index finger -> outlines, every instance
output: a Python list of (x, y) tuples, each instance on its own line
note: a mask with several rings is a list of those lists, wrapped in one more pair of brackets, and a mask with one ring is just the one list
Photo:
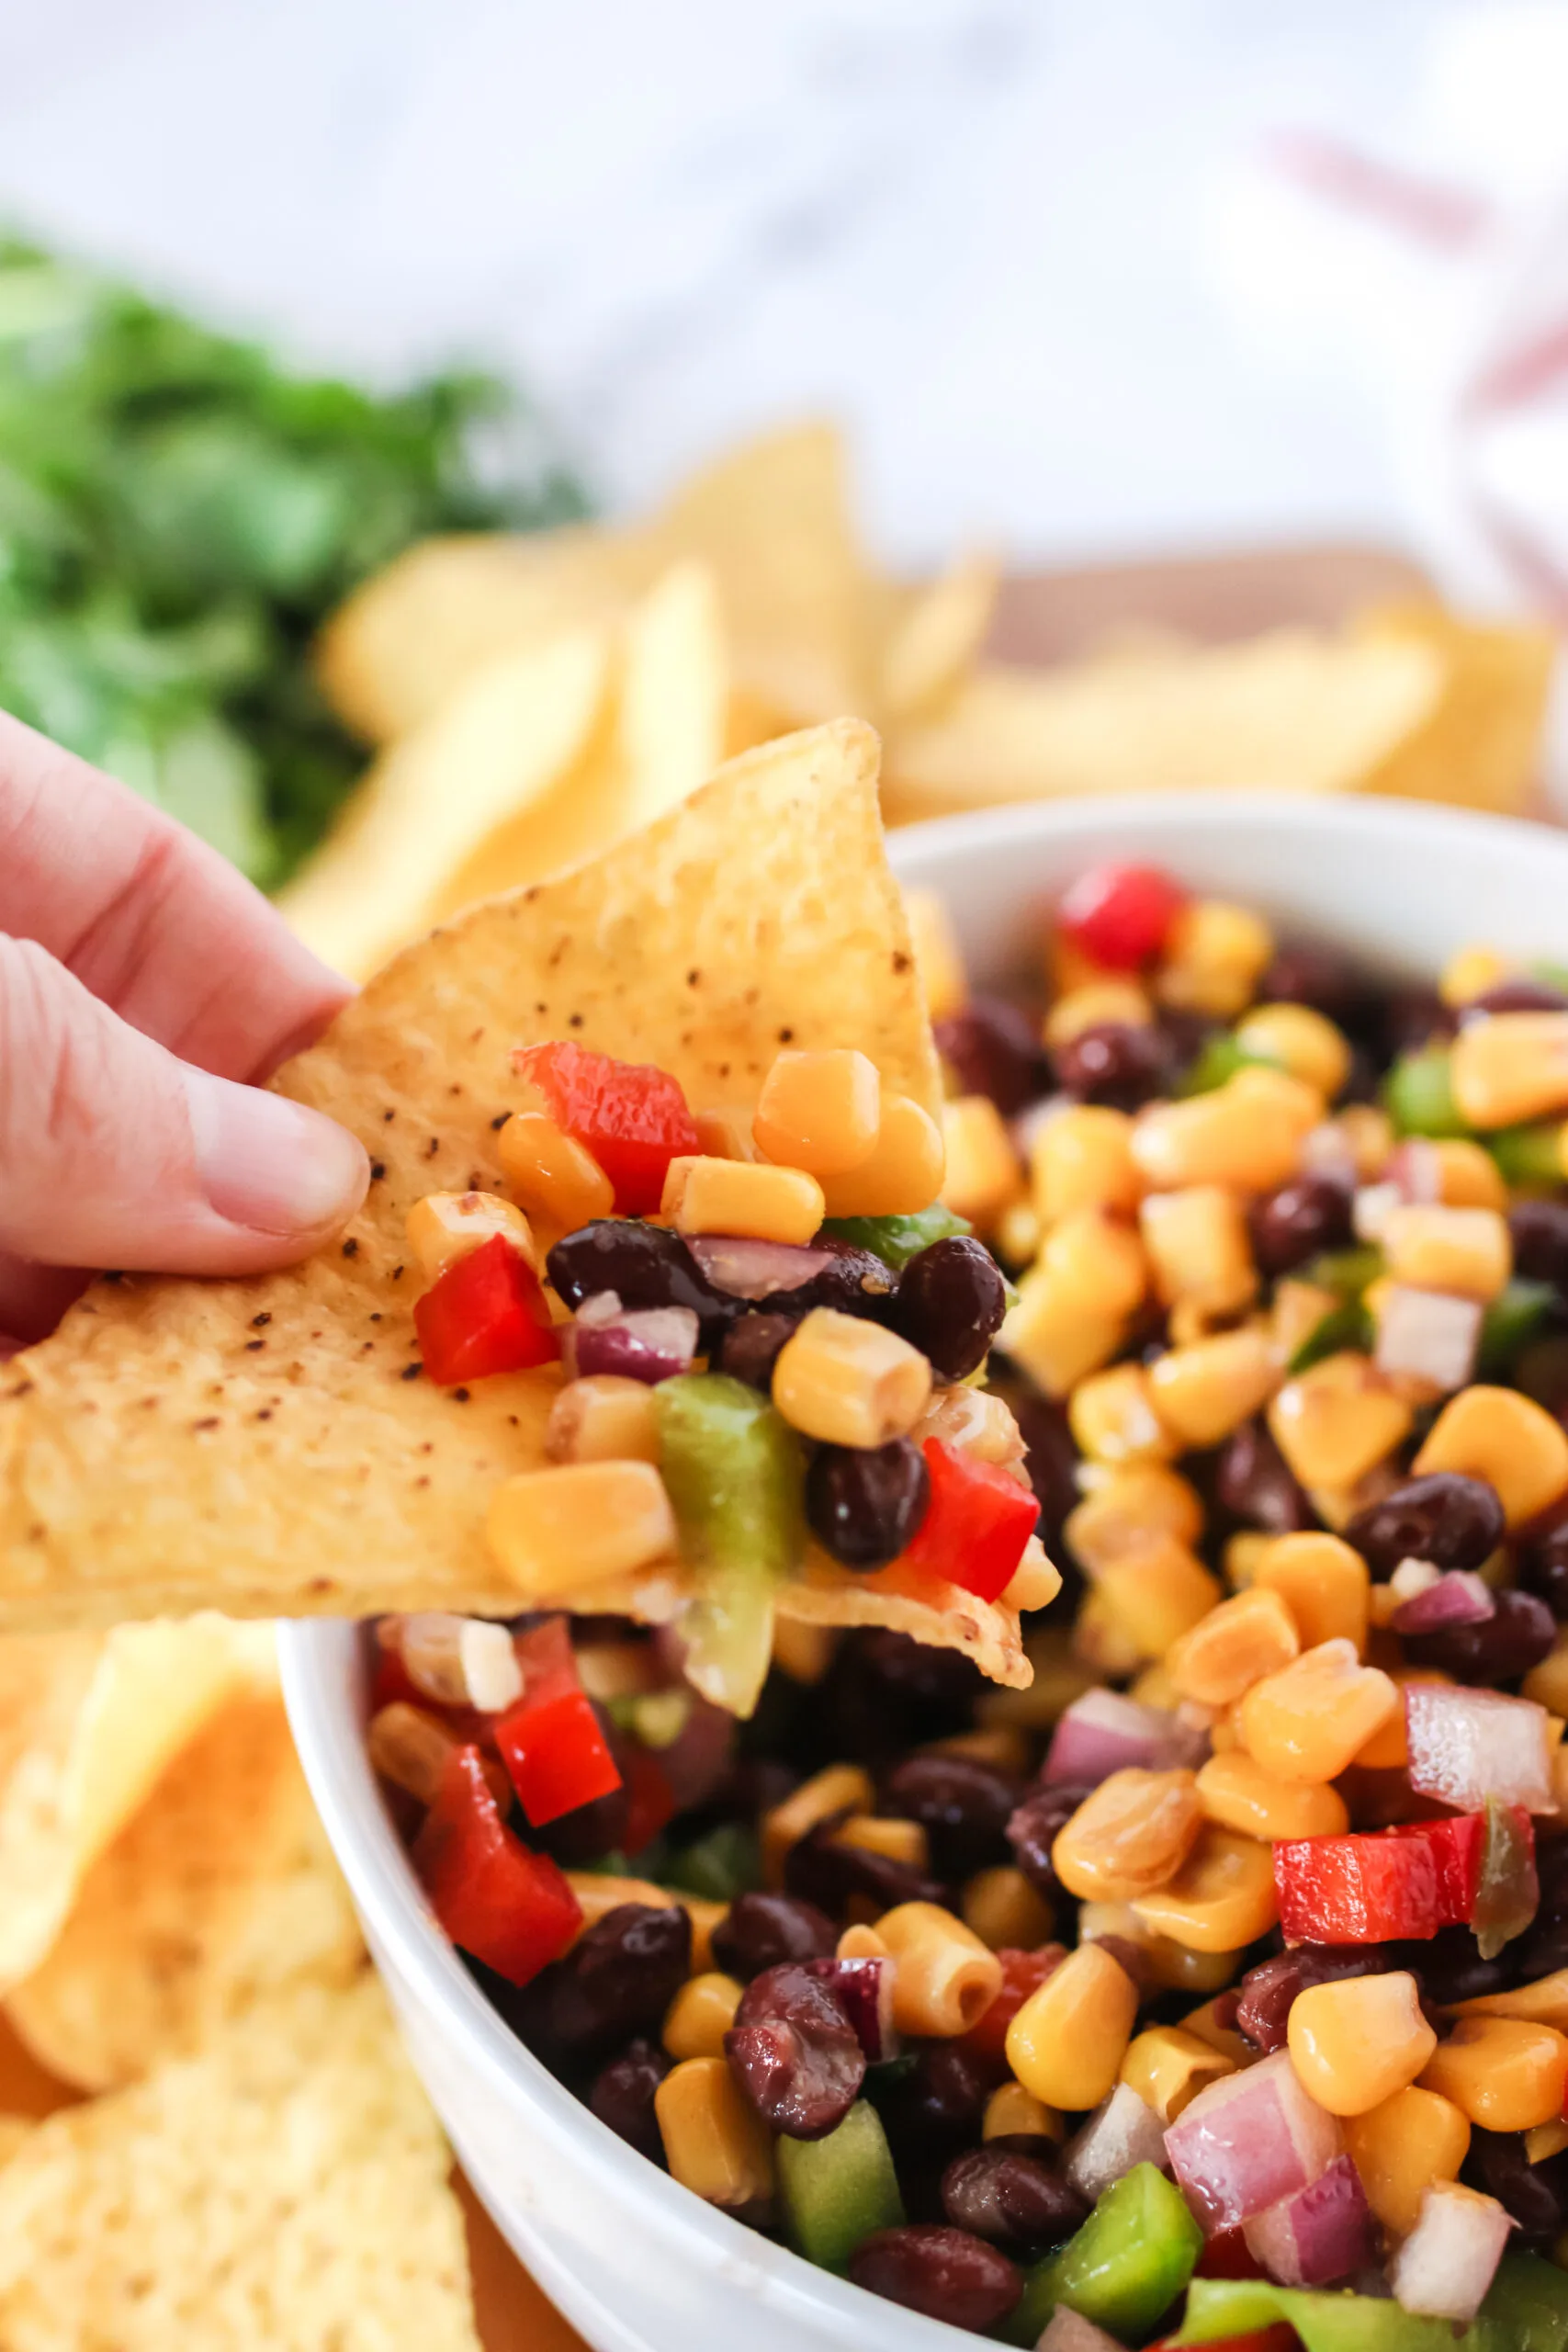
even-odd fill
[(37, 942), (132, 1025), (184, 1058), (224, 1077), (259, 1080), (318, 1033), (352, 990), (296, 939), (265, 899), (213, 850), (119, 784), (5, 713), (0, 713), (0, 933)]

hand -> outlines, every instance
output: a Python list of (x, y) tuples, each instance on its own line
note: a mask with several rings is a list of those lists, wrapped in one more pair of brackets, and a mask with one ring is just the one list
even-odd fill
[(84, 1283), (80, 1270), (111, 1267), (210, 1274), (245, 1274), (294, 1261), (332, 1236), (363, 1201), (369, 1168), (359, 1142), (322, 1115), (258, 1090), (260, 1081), (318, 1034), (352, 991), (298, 942), (265, 899), (213, 851), (105, 775), (0, 712), (0, 1333), (17, 1340), (41, 1336)]

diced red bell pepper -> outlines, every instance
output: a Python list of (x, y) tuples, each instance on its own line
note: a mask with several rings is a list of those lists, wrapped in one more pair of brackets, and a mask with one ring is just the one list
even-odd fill
[(555, 1124), (591, 1153), (613, 1185), (617, 1213), (643, 1216), (658, 1211), (671, 1159), (701, 1151), (700, 1140), (680, 1084), (671, 1076), (652, 1066), (626, 1064), (567, 1041), (518, 1049), (513, 1055), (513, 1069), (537, 1091)]
[(557, 1615), (516, 1636), (514, 1646), (524, 1679), (524, 1695), (495, 1724), (495, 1743), (530, 1825), (539, 1827), (620, 1789), (623, 1780), (590, 1700), (580, 1685), (567, 1618)]
[(471, 1745), (454, 1749), (444, 1769), (441, 1785), (412, 1849), (412, 1860), (439, 1922), (454, 1944), (520, 1987), (569, 1948), (582, 1919), (581, 1905), (562, 1872), (550, 1858), (530, 1850), (506, 1827), (484, 1776), (480, 1751)]
[(1066, 1955), (1061, 1944), (1047, 1944), (1037, 1949), (1004, 1948), (997, 1953), (1003, 1971), (1001, 1986), (989, 2007), (962, 2039), (959, 2045), (984, 2062), (1005, 2063), (1006, 2035), (1015, 2015), (1035, 1990), (1050, 1976)]
[(451, 1266), (415, 1303), (413, 1312), (425, 1372), (438, 1385), (451, 1385), (556, 1361), (561, 1351), (538, 1281), (513, 1245), (499, 1234)]
[(1057, 923), (1064, 935), (1100, 966), (1111, 970), (1134, 970), (1160, 953), (1187, 897), (1160, 868), (1109, 863), (1089, 869), (1070, 887), (1057, 908)]
[(1244, 2230), (1239, 2224), (1215, 2231), (1207, 2237), (1196, 2266), (1196, 2275), (1207, 2278), (1227, 2279), (1255, 2279), (1268, 2275), (1247, 2245)]
[(1473, 1912), (1479, 1883), (1485, 1816), (1476, 1814), (1397, 1826), (1385, 1831), (1278, 1841), (1273, 1849), (1281, 1928), (1287, 1941), (1309, 1940), (1335, 1944), (1364, 1944), (1393, 1939), (1428, 1939), (1443, 1927), (1468, 1923)]
[(630, 1743), (625, 1753), (625, 1779), (629, 1804), (623, 1831), (624, 1849), (629, 1858), (640, 1854), (667, 1826), (676, 1811), (674, 1794), (669, 1778), (656, 1758), (643, 1747)]
[(1038, 1521), (1039, 1506), (1032, 1489), (1020, 1484), (1003, 1469), (960, 1452), (933, 1437), (922, 1446), (931, 1482), (927, 1512), (903, 1556), (908, 1565), (945, 1578), (987, 1602), (995, 1600), (1010, 1582)]

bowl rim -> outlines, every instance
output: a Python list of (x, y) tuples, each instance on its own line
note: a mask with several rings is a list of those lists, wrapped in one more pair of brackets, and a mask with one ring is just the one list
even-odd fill
[[(278, 1625), (283, 1689), (301, 1762), (338, 1861), (373, 1939), (390, 1954), (413, 1996), (462, 2047), (471, 2065), (494, 2078), (498, 2098), (556, 2142), (570, 2143), (622, 2202), (636, 2206), (662, 2237), (683, 2241), (694, 2263), (720, 2264), (750, 2291), (795, 2308), (801, 2323), (829, 2321), (834, 2341), (876, 2352), (907, 2352), (924, 2343), (936, 2352), (955, 2340), (950, 2326), (870, 2295), (698, 2199), (620, 2140), (548, 2072), (506, 2024), (460, 1963), (429, 1910), (369, 1771), (357, 1710), (337, 1695), (344, 1660), (333, 1646), (359, 1638), (349, 1620), (298, 1620)], [(898, 830), (887, 842), (893, 869), (933, 876), (949, 856), (1060, 842), (1082, 835), (1135, 838), (1143, 831), (1189, 831), (1199, 844), (1221, 831), (1270, 837), (1325, 836), (1368, 847), (1416, 841), (1442, 850), (1568, 861), (1568, 831), (1490, 813), (1411, 801), (1210, 792), (1026, 803), (956, 813)]]

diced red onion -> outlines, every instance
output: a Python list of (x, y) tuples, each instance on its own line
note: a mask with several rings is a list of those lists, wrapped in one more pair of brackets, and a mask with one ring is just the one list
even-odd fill
[(1065, 2304), (1058, 2304), (1038, 2341), (1035, 2352), (1123, 2352), (1121, 2344), (1096, 2324)]
[(1208, 1746), (1207, 1734), (1168, 1712), (1151, 1708), (1106, 1689), (1094, 1689), (1075, 1701), (1066, 1709), (1054, 1732), (1043, 1775), (1044, 1781), (1097, 1783), (1114, 1771), (1129, 1767), (1165, 1769), (1195, 1765), (1204, 1759)]
[(893, 2021), (893, 1986), (896, 1962), (877, 1957), (858, 1958), (823, 1958), (807, 1963), (811, 1973), (823, 1980), (837, 1996), (857, 2034), (867, 2061), (874, 2065), (898, 2054), (900, 2044)]
[(1402, 1204), (1432, 1204), (1441, 1202), (1443, 1178), (1441, 1159), (1432, 1141), (1423, 1138), (1409, 1138), (1396, 1145), (1382, 1171), (1382, 1182), (1395, 1187)]
[(1146, 2161), (1160, 2168), (1166, 2165), (1165, 2130), (1154, 2109), (1128, 2085), (1119, 2084), (1087, 2120), (1066, 2150), (1064, 2168), (1067, 2180), (1089, 2204), (1136, 2165)]
[(1393, 1631), (1401, 1635), (1425, 1634), (1450, 1626), (1483, 1623), (1495, 1614), (1495, 1600), (1490, 1589), (1477, 1573), (1454, 1570), (1442, 1573), (1410, 1598), (1403, 1600), (1391, 1621)]
[(688, 1247), (705, 1278), (715, 1288), (729, 1295), (754, 1301), (803, 1286), (831, 1263), (835, 1253), (829, 1250), (746, 1238), (699, 1236), (689, 1238)]
[(1419, 1795), (1434, 1797), (1463, 1812), (1482, 1809), (1489, 1798), (1522, 1805), (1534, 1814), (1554, 1811), (1547, 1711), (1535, 1702), (1483, 1690), (1410, 1682), (1404, 1691), (1410, 1786)]
[(1472, 1377), (1479, 1346), (1484, 1311), (1479, 1301), (1392, 1283), (1386, 1289), (1378, 1319), (1375, 1363), (1382, 1374), (1416, 1376), (1447, 1394), (1464, 1386)]
[(1282, 2050), (1246, 2070), (1214, 2083), (1194, 2098), (1166, 2133), (1167, 2154), (1179, 2184), (1207, 2233), (1241, 2222), (1293, 2196), (1321, 2177), (1345, 2152), (1337, 2120), (1315, 2103), (1300, 2085), (1287, 2051)]
[(1315, 2181), (1250, 2219), (1244, 2228), (1245, 2245), (1276, 2283), (1289, 2287), (1319, 2287), (1337, 2282), (1374, 2258), (1376, 2249), (1369, 2207), (1357, 2168), (1348, 2154), (1334, 2162)]
[(1347, 1192), (1354, 1192), (1359, 1176), (1354, 1150), (1345, 1130), (1330, 1119), (1309, 1131), (1302, 1146), (1300, 1162), (1303, 1172), (1321, 1176), (1341, 1184)]
[(612, 1374), (653, 1384), (689, 1371), (697, 1351), (699, 1329), (697, 1315), (689, 1307), (660, 1307), (623, 1311), (585, 1323), (580, 1311), (571, 1330), (573, 1368), (577, 1376)]
[(1453, 2182), (1438, 2181), (1426, 2190), (1416, 2225), (1400, 2247), (1390, 2267), (1389, 2278), (1398, 2303), (1407, 2312), (1463, 2324), (1472, 2321), (1491, 2285), (1514, 2222), (1502, 2206), (1494, 2199)]
[(1403, 1197), (1397, 1185), (1386, 1181), (1359, 1187), (1354, 1194), (1352, 1207), (1353, 1228), (1359, 1240), (1370, 1243), (1380, 1242), (1389, 1216), (1395, 1208), (1402, 1204)]

